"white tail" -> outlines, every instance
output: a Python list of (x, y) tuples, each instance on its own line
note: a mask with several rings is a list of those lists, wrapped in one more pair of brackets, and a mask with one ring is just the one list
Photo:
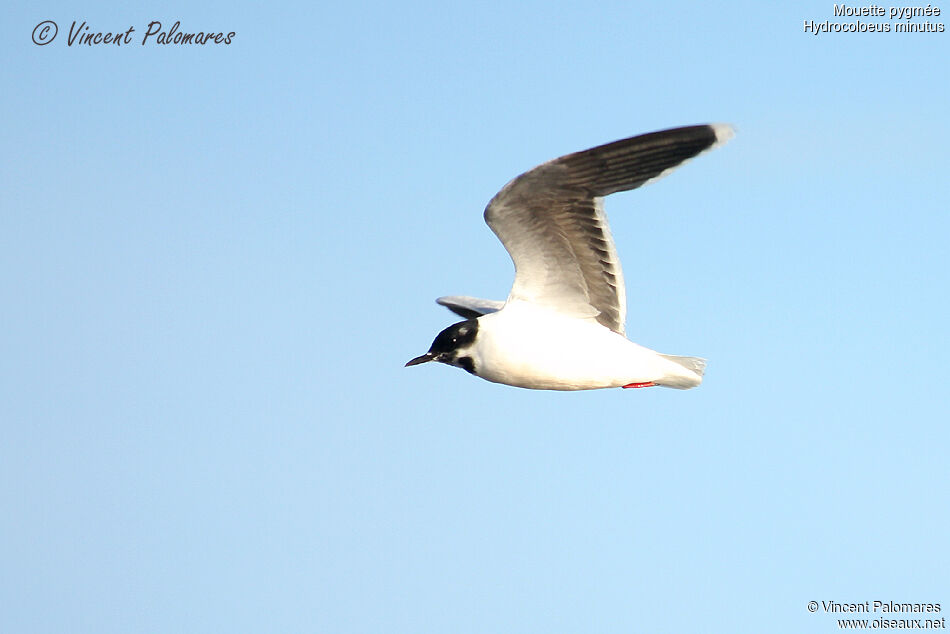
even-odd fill
[(705, 359), (697, 357), (679, 356), (662, 354), (659, 356), (674, 362), (699, 375), (699, 376), (703, 376), (707, 363)]
[(701, 382), (707, 363), (705, 359), (694, 357), (660, 354), (659, 356), (675, 363), (689, 371), (678, 376), (674, 375), (665, 377), (663, 379), (656, 381), (657, 385), (679, 389), (687, 389), (698, 386)]

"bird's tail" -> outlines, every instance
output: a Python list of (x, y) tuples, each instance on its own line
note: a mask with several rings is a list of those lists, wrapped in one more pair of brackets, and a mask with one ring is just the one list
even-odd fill
[(661, 357), (675, 363), (687, 371), (666, 377), (656, 382), (659, 385), (680, 389), (687, 389), (698, 386), (702, 381), (707, 363), (705, 359), (697, 357), (681, 356), (660, 354)]

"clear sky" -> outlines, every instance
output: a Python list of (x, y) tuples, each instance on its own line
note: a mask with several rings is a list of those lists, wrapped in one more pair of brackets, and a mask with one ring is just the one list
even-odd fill
[[(940, 603), (950, 613), (948, 358), (950, 33), (805, 33), (804, 20), (897, 24), (896, 17), (834, 17), (832, 2), (324, 3), (150, 3), (12, 2), (0, 8), (0, 298), (0, 632), (833, 632), (835, 615), (808, 611), (808, 601)], [(432, 300), (447, 293), (504, 299), (514, 273), (509, 258), (481, 219), (484, 204), (511, 177), (557, 155), (663, 127), (721, 121), (736, 125), (736, 139), (651, 186), (607, 199), (607, 208), (627, 279), (629, 337), (662, 352), (708, 357), (707, 379), (699, 389), (535, 392), (491, 384), (445, 366), (402, 367), (456, 318)], [(230, 45), (140, 45), (152, 19), (185, 32), (236, 32)], [(131, 45), (67, 45), (72, 20), (103, 32), (133, 32)], [(33, 43), (34, 28), (47, 19), (58, 23), (58, 38), (43, 47)], [(942, 16), (915, 19), (950, 26), (950, 4)]]

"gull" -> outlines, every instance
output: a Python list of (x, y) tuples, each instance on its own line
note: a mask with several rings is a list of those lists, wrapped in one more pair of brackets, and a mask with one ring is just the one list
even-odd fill
[(484, 211), (484, 220), (505, 246), (515, 266), (515, 279), (506, 302), (462, 296), (439, 297), (436, 301), (466, 319), (440, 331), (427, 352), (405, 363), (407, 367), (433, 361), (459, 367), (484, 380), (522, 388), (549, 390), (584, 390), (616, 387), (639, 388), (655, 386), (688, 389), (701, 384), (707, 361), (698, 357), (663, 354), (632, 342), (625, 337), (626, 295), (622, 271), (603, 206), (604, 197), (617, 192), (631, 190), (661, 178), (686, 161), (731, 139), (735, 131), (725, 123), (674, 128), (628, 138), (553, 159), (511, 180), (493, 198)]

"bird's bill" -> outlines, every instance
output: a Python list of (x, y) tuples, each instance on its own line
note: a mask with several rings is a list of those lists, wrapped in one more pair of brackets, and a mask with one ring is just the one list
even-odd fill
[(414, 358), (406, 363), (404, 367), (408, 367), (424, 363), (435, 360), (435, 356), (432, 352), (428, 352), (418, 357)]

